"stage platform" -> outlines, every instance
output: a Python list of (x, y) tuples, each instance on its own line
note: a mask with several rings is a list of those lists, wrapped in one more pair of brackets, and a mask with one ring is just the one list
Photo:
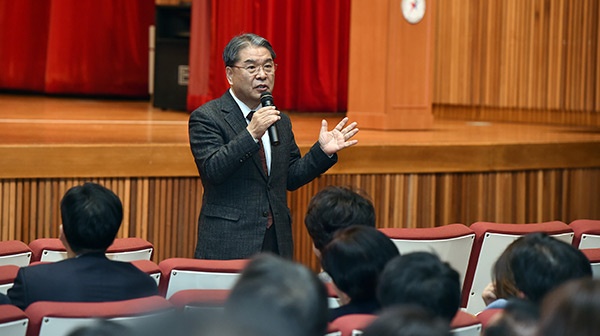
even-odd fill
[[(290, 195), (290, 206), (296, 226), (296, 255), (303, 263), (314, 264), (303, 224), (303, 215), (308, 199), (327, 184), (350, 185), (363, 189), (374, 199), (379, 227), (427, 227), (459, 222), (470, 224), (475, 221), (528, 222), (600, 217), (598, 192), (600, 188), (600, 130), (591, 128), (443, 120), (436, 119), (431, 129), (420, 131), (381, 131), (362, 129), (357, 136), (359, 144), (341, 152), (338, 164), (320, 178)], [(197, 213), (200, 207), (202, 188), (189, 146), (187, 128), (188, 113), (155, 109), (146, 101), (104, 100), (1, 94), (0, 99), (0, 216), (2, 222), (1, 238), (28, 240), (57, 234), (59, 198), (69, 186), (88, 180), (99, 181), (113, 187), (124, 200), (127, 221), (121, 236), (134, 235), (149, 239), (158, 246), (156, 260), (174, 256), (190, 256), (193, 249)], [(297, 142), (303, 153), (317, 140), (321, 118), (327, 119), (331, 128), (342, 118), (342, 114), (290, 113)]]

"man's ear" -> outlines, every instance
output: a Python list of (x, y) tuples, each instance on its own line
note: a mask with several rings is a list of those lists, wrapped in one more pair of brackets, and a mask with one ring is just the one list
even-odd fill
[(226, 74), (227, 80), (230, 86), (232, 85), (232, 83), (233, 71), (231, 67), (226, 67)]
[(312, 246), (313, 252), (317, 258), (317, 259), (321, 260), (321, 254), (320, 250), (318, 250), (315, 246), (313, 242)]
[(518, 291), (517, 296), (518, 298), (523, 299), (527, 299), (526, 295), (521, 291)]

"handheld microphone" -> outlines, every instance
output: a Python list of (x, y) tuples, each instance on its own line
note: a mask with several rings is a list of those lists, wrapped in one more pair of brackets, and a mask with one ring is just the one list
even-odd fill
[[(276, 127), (276, 123), (274, 123), (268, 128), (268, 132), (270, 139), (270, 141), (273, 146), (275, 146), (279, 145), (280, 141), (279, 142), (278, 132)], [(273, 102), (273, 98), (271, 92), (266, 91), (261, 94), (261, 96), (260, 100), (263, 107), (268, 106), (275, 106)]]

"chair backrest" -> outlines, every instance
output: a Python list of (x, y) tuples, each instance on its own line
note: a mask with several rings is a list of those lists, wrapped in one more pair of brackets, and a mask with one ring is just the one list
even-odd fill
[(459, 310), (451, 322), (450, 327), (451, 334), (457, 336), (479, 336), (482, 330), (482, 325), (480, 321), (473, 315), (463, 310)]
[(0, 265), (15, 265), (21, 267), (29, 265), (32, 256), (32, 252), (28, 245), (21, 241), (15, 240), (10, 240), (8, 241), (0, 241)]
[(591, 248), (587, 249), (582, 249), (581, 252), (587, 257), (590, 262), (592, 270), (593, 276), (595, 278), (600, 278), (600, 248)]
[(328, 324), (326, 336), (354, 336), (361, 335), (363, 330), (375, 320), (377, 316), (370, 314), (350, 314), (339, 317), (332, 322)]
[(467, 269), (470, 255), (475, 237), (474, 231), (465, 225), (457, 223), (439, 227), (427, 228), (388, 228), (380, 229), (380, 231), (387, 235), (396, 245), (401, 254), (418, 251), (422, 251), (431, 252), (439, 256), (441, 260), (449, 263), (451, 267), (459, 273), (461, 284), (463, 284)]
[(152, 277), (156, 282), (157, 286), (160, 284), (161, 272), (160, 268), (159, 268), (158, 264), (157, 264), (150, 260), (134, 260), (129, 262), (144, 272)]
[(26, 314), (22, 310), (15, 306), (8, 304), (0, 305), (0, 335), (5, 336), (25, 336), (28, 326), (29, 320)]
[(172, 295), (168, 300), (178, 309), (186, 313), (195, 313), (199, 312), (202, 313), (210, 311), (220, 311), (224, 309), (230, 290), (226, 289), (188, 289), (179, 291)]
[(571, 245), (574, 234), (572, 229), (565, 223), (558, 221), (549, 222), (526, 224), (510, 224), (486, 222), (476, 222), (470, 226), (476, 235), (463, 288), (462, 306), (466, 308), (469, 313), (476, 314), (486, 307), (481, 297), (482, 290), (491, 282), (491, 276), (492, 268), (495, 262), (505, 249), (509, 245), (515, 240), (524, 235), (535, 232), (544, 232)]
[(573, 246), (579, 249), (600, 248), (600, 220), (581, 219), (573, 221), (568, 225), (574, 230)]
[(331, 309), (337, 308), (341, 306), (340, 300), (338, 294), (335, 290), (334, 286), (332, 282), (324, 282), (325, 286), (327, 290), (328, 298), (328, 307)]
[(162, 273), (158, 291), (168, 299), (178, 291), (188, 289), (231, 289), (237, 280), (241, 272), (249, 260), (245, 259), (229, 260), (209, 260), (185, 258), (169, 258), (158, 263)]
[(9, 289), (13, 286), (14, 280), (16, 277), (20, 267), (15, 265), (2, 265), (0, 268), (0, 293), (7, 294), (8, 289)]
[(103, 302), (52, 302), (40, 301), (32, 304), (24, 311), (30, 320), (27, 336), (59, 336), (66, 335), (76, 328), (92, 324), (98, 319), (107, 319), (117, 321), (127, 326), (148, 328), (155, 323), (157, 327), (163, 322), (161, 318), (169, 316), (173, 311), (173, 305), (161, 296), (151, 296), (149, 297), (121, 301)]
[[(143, 239), (135, 237), (128, 237), (126, 238), (116, 238), (111, 246), (107, 250), (106, 254), (109, 259), (122, 261), (145, 260), (150, 260), (153, 252), (153, 244)], [(29, 246), (33, 252), (33, 261), (53, 262), (62, 260), (67, 258), (67, 253), (65, 248), (61, 241), (57, 238), (40, 238), (31, 242)]]

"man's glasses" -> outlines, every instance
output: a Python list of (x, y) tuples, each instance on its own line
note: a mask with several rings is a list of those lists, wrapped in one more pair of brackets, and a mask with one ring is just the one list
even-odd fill
[(270, 62), (268, 62), (261, 65), (249, 64), (251, 65), (243, 66), (237, 66), (233, 65), (229, 67), (233, 67), (243, 69), (248, 72), (248, 74), (252, 75), (256, 75), (259, 71), (261, 67), (264, 72), (264, 73), (269, 75), (275, 73), (277, 66), (277, 64)]

